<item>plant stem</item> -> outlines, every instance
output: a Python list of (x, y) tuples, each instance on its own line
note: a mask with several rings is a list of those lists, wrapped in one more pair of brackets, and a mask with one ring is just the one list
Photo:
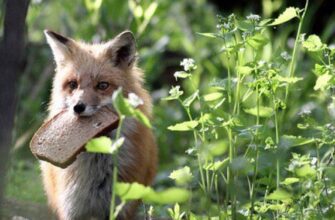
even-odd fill
[(232, 100), (231, 95), (232, 97), (231, 92), (231, 78), (230, 63), (230, 56), (229, 54), (227, 55), (228, 61), (227, 69), (228, 75), (228, 100), (229, 106), (230, 108), (231, 98)]
[[(304, 6), (304, 11), (300, 19), (298, 29), (295, 40), (292, 56), (292, 58), (289, 69), (289, 77), (293, 77), (294, 75), (294, 70), (296, 62), (297, 56), (297, 51), (298, 43), (300, 38), (302, 27), (304, 21), (305, 15), (306, 14), (309, 2), (309, 0), (306, 0), (305, 7)], [(286, 104), (287, 100), (289, 92), (289, 85), (288, 83), (286, 87), (285, 98), (285, 102)]]
[[(118, 167), (117, 152), (111, 156), (113, 156), (113, 174), (112, 189), (112, 193), (110, 211), (110, 220), (115, 220), (116, 218), (116, 216), (114, 216), (115, 212), (116, 204), (115, 198), (116, 200), (115, 187), (117, 183)], [(116, 140), (118, 140), (119, 139), (121, 135), (121, 131), (123, 123), (125, 117), (124, 116), (119, 114), (120, 115), (119, 124), (116, 134)]]
[(275, 115), (274, 113), (275, 119), (275, 124), (276, 140), (277, 151), (276, 166), (276, 185), (277, 189), (279, 188), (280, 178), (280, 168), (279, 153), (278, 149), (279, 141), (279, 131), (278, 114), (276, 109), (275, 111)]
[[(258, 170), (258, 166), (259, 150), (257, 141), (258, 133), (258, 127), (257, 127), (255, 137), (256, 135), (256, 143), (255, 141), (256, 147), (256, 155), (254, 167), (254, 173), (252, 181), (251, 190), (250, 197), (251, 195), (251, 215), (250, 219), (253, 219), (254, 205), (254, 193), (256, 178)], [(256, 105), (257, 111), (256, 126), (257, 126), (260, 124), (260, 96), (258, 87), (257, 85), (256, 92)]]

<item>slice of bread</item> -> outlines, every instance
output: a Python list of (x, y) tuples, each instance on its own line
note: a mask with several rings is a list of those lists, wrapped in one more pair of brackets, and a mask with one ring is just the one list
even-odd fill
[(85, 150), (84, 145), (91, 139), (105, 132), (116, 128), (118, 124), (118, 116), (108, 108), (104, 107), (91, 117), (77, 117), (71, 112), (67, 111), (63, 111), (44, 123), (37, 131), (34, 135), (30, 143), (30, 148), (32, 152), (38, 159), (46, 161), (58, 167), (65, 168), (73, 162), (81, 151)]

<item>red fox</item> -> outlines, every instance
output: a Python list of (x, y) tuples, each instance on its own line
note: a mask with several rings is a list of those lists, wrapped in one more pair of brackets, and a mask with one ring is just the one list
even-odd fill
[[(151, 99), (148, 93), (143, 87), (142, 72), (136, 65), (136, 44), (133, 34), (128, 31), (123, 32), (110, 41), (99, 44), (87, 44), (83, 42), (79, 42), (51, 31), (45, 30), (46, 39), (51, 48), (56, 64), (56, 72), (54, 77), (51, 98), (49, 106), (49, 119), (64, 109), (72, 112), (79, 117), (88, 117), (94, 114), (103, 106), (111, 104), (113, 92), (119, 87), (123, 88), (124, 95), (134, 93), (143, 100), (143, 104), (138, 107), (147, 117), (151, 118), (151, 110), (152, 106)], [(54, 166), (49, 163), (40, 161), (44, 186), (50, 205), (59, 220), (109, 219), (109, 214), (111, 197), (113, 161), (111, 155), (82, 152), (78, 156), (75, 162), (64, 169)], [(153, 134), (149, 129), (134, 119), (126, 118), (121, 132), (125, 139), (124, 145), (120, 148), (118, 156), (118, 181), (131, 182), (137, 182), (147, 185), (151, 184), (156, 173), (157, 157), (157, 150)], [(140, 201), (133, 201), (126, 204), (118, 215), (118, 219), (133, 219)], [(111, 131), (107, 134), (113, 138), (116, 131)]]

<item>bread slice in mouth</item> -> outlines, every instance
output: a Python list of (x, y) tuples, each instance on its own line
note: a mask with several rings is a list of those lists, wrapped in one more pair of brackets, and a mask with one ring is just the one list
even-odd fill
[(99, 110), (98, 112), (91, 116), (87, 117), (81, 117), (75, 116), (71, 111), (62, 111), (46, 122), (40, 127), (34, 135), (30, 143), (30, 148), (33, 154), (39, 159), (50, 163), (61, 168), (65, 168), (74, 162), (79, 153), (85, 150), (85, 144), (92, 138), (106, 134), (117, 128), (119, 119), (116, 113), (111, 110), (111, 108), (105, 107)]

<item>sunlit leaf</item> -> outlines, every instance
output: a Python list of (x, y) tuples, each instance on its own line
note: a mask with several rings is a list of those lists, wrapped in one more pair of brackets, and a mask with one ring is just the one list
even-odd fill
[(154, 14), (157, 9), (158, 5), (159, 4), (155, 1), (153, 1), (145, 11), (144, 13), (144, 17), (146, 20), (150, 20)]
[(324, 65), (316, 64), (315, 65), (313, 72), (318, 76), (320, 76), (324, 74), (329, 73), (329, 69), (328, 66)]
[(183, 101), (183, 105), (186, 107), (189, 107), (192, 103), (197, 97), (199, 93), (199, 90), (196, 90), (194, 93)]
[(113, 94), (112, 99), (113, 105), (116, 110), (120, 115), (131, 116), (133, 115), (134, 110), (133, 108), (127, 101), (123, 96), (122, 92), (122, 88), (118, 88)]
[(248, 66), (239, 66), (238, 65), (237, 70), (240, 74), (245, 74), (246, 75), (250, 74), (253, 70), (254, 69)]
[(278, 75), (274, 78), (280, 82), (288, 83), (289, 84), (293, 84), (299, 81), (303, 80), (303, 78), (301, 77), (284, 77), (280, 75)]
[(122, 88), (118, 88), (113, 94), (112, 99), (114, 109), (115, 108), (119, 115), (123, 115), (129, 117), (133, 117), (146, 126), (150, 128), (151, 128), (151, 124), (149, 119), (148, 119), (146, 115), (138, 109), (135, 109), (129, 102), (127, 98), (126, 100), (123, 96), (122, 92)]
[(333, 78), (333, 76), (329, 74), (325, 73), (327, 74), (324, 74), (318, 77), (316, 83), (314, 87), (314, 90), (324, 90), (328, 86), (330, 82)]
[(115, 187), (115, 193), (124, 201), (136, 200), (141, 199), (146, 203), (167, 204), (182, 203), (188, 200), (190, 195), (189, 191), (182, 189), (173, 187), (159, 192), (157, 192), (150, 187), (135, 182), (133, 183), (124, 183), (118, 182)]
[(206, 170), (217, 171), (221, 169), (226, 167), (227, 166), (229, 162), (229, 158), (226, 158), (226, 159), (210, 163), (207, 164), (202, 167)]
[(132, 116), (138, 120), (140, 122), (149, 128), (153, 127), (151, 126), (151, 122), (150, 121), (146, 115), (144, 115), (144, 113), (138, 109), (135, 109), (133, 114)]
[(269, 26), (278, 25), (289, 21), (294, 18), (298, 16), (297, 9), (293, 7), (289, 7), (287, 8), (286, 8), (284, 12), (280, 14), (278, 18), (276, 18), (273, 22), (269, 24)]
[[(271, 117), (273, 114), (273, 109), (269, 107), (261, 106), (259, 108), (259, 116), (262, 117)], [(258, 114), (257, 107), (253, 107), (255, 108), (244, 109), (245, 112), (252, 115), (257, 116)]]
[(210, 38), (217, 38), (217, 34), (215, 33), (196, 33), (202, 36), (204, 36)]
[(294, 183), (296, 183), (300, 181), (299, 178), (291, 177), (290, 178), (286, 178), (285, 180), (281, 182), (281, 184), (286, 185), (290, 185)]
[(169, 130), (174, 131), (187, 131), (192, 130), (200, 123), (197, 121), (192, 120), (194, 121), (188, 121), (176, 124), (177, 125), (169, 126), (168, 128)]
[(316, 170), (309, 165), (307, 164), (301, 167), (296, 169), (295, 171), (297, 176), (300, 177), (314, 177), (316, 174)]
[(187, 78), (191, 76), (191, 74), (184, 71), (178, 71), (174, 73), (174, 78), (175, 76), (176, 80), (179, 78), (183, 78), (183, 79)]
[(86, 8), (90, 11), (99, 10), (102, 4), (102, 0), (86, 0), (84, 1), (85, 3)]
[(163, 100), (174, 100), (179, 98), (184, 92), (181, 89), (180, 91), (180, 86), (178, 85), (176, 86), (171, 88), (169, 92), (170, 95), (167, 97), (163, 98)]
[(146, 195), (153, 192), (153, 190), (149, 187), (147, 187), (141, 184), (135, 182), (135, 183), (128, 184), (130, 183), (124, 183), (118, 182), (115, 187), (115, 191), (118, 196), (123, 200), (125, 201), (132, 200), (141, 199)]
[(248, 44), (252, 47), (257, 50), (261, 48), (266, 45), (269, 41), (270, 40), (263, 35), (261, 34), (255, 34), (255, 35), (247, 39), (247, 44)]
[(278, 189), (276, 190), (267, 196), (266, 199), (271, 200), (276, 200), (283, 201), (288, 200), (292, 198), (292, 194), (291, 194), (288, 192), (282, 189)]
[(219, 92), (212, 92), (214, 93), (210, 93), (203, 96), (204, 100), (208, 102), (211, 101), (213, 101), (219, 99), (223, 97), (223, 94)]
[(209, 153), (213, 156), (219, 156), (223, 154), (227, 151), (228, 147), (228, 144), (226, 140), (219, 140), (208, 144), (208, 145), (203, 146), (203, 150), (208, 152)]
[(176, 184), (179, 185), (185, 185), (189, 183), (193, 178), (193, 176), (191, 172), (190, 167), (186, 166), (185, 167), (177, 170), (175, 170), (168, 176), (172, 179), (175, 180)]
[(96, 138), (90, 140), (85, 146), (85, 147), (88, 152), (101, 153), (106, 153), (110, 154), (113, 153), (112, 148), (112, 140), (109, 138), (105, 136), (100, 137)]
[(170, 188), (163, 191), (159, 192), (157, 192), (153, 191), (147, 194), (143, 197), (143, 201), (147, 203), (166, 204), (182, 203), (187, 202), (190, 196), (190, 192), (185, 189), (177, 188)]
[(302, 46), (309, 51), (314, 52), (322, 50), (326, 47), (326, 45), (322, 43), (320, 38), (316, 35), (310, 35), (306, 40), (302, 42)]

